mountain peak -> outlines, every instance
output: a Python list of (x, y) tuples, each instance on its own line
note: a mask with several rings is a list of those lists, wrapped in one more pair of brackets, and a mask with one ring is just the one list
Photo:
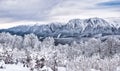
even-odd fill
[(106, 26), (111, 27), (111, 25), (105, 20), (101, 18), (95, 17), (94, 18), (82, 19), (73, 19), (68, 22), (67, 25), (69, 28), (80, 28), (84, 29), (88, 26), (95, 27), (99, 26), (104, 27)]
[(105, 20), (101, 18), (95, 17), (96, 18), (92, 18), (86, 19), (84, 21), (85, 23), (91, 26), (101, 26), (105, 27), (106, 26), (110, 27), (110, 24)]

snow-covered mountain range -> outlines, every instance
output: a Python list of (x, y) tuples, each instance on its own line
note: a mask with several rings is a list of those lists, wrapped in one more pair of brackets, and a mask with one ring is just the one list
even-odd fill
[(29, 25), (25, 25), (14, 27), (7, 29), (1, 29), (0, 32), (9, 32), (13, 34), (22, 35), (32, 33), (36, 34), (37, 36), (46, 37), (62, 38), (73, 37), (92, 37), (98, 35), (96, 36), (100, 35), (98, 36), (113, 35), (119, 35), (120, 33), (120, 18), (104, 18), (106, 19), (98, 18), (90, 18), (88, 19), (73, 19), (69, 21), (70, 22), (64, 24), (60, 23), (53, 23), (46, 25), (35, 25), (31, 26)]

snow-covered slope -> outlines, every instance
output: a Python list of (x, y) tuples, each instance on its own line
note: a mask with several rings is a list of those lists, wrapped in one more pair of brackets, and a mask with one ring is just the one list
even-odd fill
[(86, 37), (93, 36), (101, 34), (102, 35), (117, 35), (115, 34), (119, 35), (120, 33), (120, 18), (105, 18), (107, 19), (98, 18), (94, 17), (96, 18), (82, 19), (73, 19), (71, 20), (67, 23), (63, 25), (64, 24), (58, 23), (54, 23), (46, 25), (41, 25), (25, 26), (27, 25), (23, 26), (19, 26), (7, 29), (1, 30), (0, 31), (1, 32), (9, 32), (13, 34), (23, 35), (26, 34), (33, 33), (39, 36), (46, 37), (52, 36), (53, 37), (57, 38), (57, 37), (61, 38), (74, 37)]
[(114, 18), (116, 17), (113, 17), (109, 18), (105, 18), (106, 21), (110, 23), (109, 24), (113, 25), (114, 27), (119, 28), (120, 26), (120, 17)]

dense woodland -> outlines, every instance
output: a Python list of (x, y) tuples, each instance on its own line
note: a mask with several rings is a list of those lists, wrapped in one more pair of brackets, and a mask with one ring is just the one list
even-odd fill
[(32, 68), (32, 65), (35, 64), (30, 62), (25, 62), (25, 60), (30, 59), (31, 61), (35, 61), (43, 59), (44, 65), (49, 67), (52, 68), (53, 71), (57, 71), (57, 67), (65, 67), (66, 69), (66, 71), (90, 71), (90, 69), (94, 69), (102, 71), (116, 71), (117, 67), (119, 67), (120, 65), (120, 36), (108, 36), (104, 41), (99, 38), (90, 38), (90, 39), (86, 41), (81, 41), (80, 43), (74, 42), (70, 44), (72, 45), (64, 44), (66, 45), (58, 44), (56, 47), (54, 38), (50, 37), (45, 38), (43, 41), (40, 41), (40, 37), (38, 37), (35, 35), (31, 33), (31, 34), (24, 35), (24, 37), (15, 35), (12, 35), (8, 33), (0, 33), (0, 60), (2, 60), (6, 63), (18, 63), (18, 62), (22, 63), (26, 65), (30, 65), (28, 64), (30, 63), (33, 64), (29, 66), (28, 67)]

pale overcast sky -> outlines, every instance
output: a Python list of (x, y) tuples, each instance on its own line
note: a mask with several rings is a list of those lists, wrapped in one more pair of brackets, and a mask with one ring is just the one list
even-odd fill
[(0, 28), (6, 28), (18, 25), (22, 25), (35, 24), (39, 22), (41, 24), (45, 24), (51, 22), (66, 22), (71, 19), (78, 18), (83, 18), (98, 17), (102, 18), (111, 17), (120, 17), (120, 0), (0, 0)]

